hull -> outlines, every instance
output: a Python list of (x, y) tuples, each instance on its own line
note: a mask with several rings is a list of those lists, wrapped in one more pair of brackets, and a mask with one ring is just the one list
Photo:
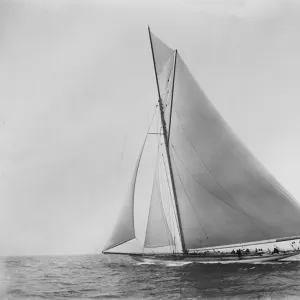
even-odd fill
[(207, 256), (203, 255), (139, 255), (141, 256), (135, 255), (130, 256), (135, 260), (141, 262), (148, 263), (146, 262), (153, 263), (174, 262), (197, 263), (221, 263), (225, 264), (232, 263), (253, 263), (278, 261), (284, 259), (300, 254), (300, 251), (293, 251), (293, 252), (274, 254), (266, 254), (258, 255), (252, 254), (244, 256), (240, 258), (235, 255), (226, 254), (224, 255), (211, 255)]

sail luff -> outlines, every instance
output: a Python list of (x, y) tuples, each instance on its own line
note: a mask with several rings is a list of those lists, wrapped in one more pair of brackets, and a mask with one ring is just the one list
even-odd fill
[[(185, 252), (186, 248), (184, 239), (183, 234), (182, 227), (179, 210), (178, 204), (175, 184), (173, 172), (171, 162), (169, 145), (169, 141), (164, 114), (163, 104), (162, 102), (159, 84), (155, 58), (150, 28), (148, 25), (148, 29), (151, 47), (153, 61), (158, 93), (159, 99), (158, 99), (162, 125), (165, 145), (167, 157), (168, 164), (170, 175), (173, 193), (175, 204), (178, 223), (180, 240), (181, 241), (182, 251)], [(173, 97), (175, 78), (176, 68), (176, 64), (177, 52), (176, 50), (174, 60), (175, 58), (173, 72), (174, 72), (173, 76), (172, 97), (171, 101), (173, 102)], [(170, 116), (171, 118), (171, 113)]]

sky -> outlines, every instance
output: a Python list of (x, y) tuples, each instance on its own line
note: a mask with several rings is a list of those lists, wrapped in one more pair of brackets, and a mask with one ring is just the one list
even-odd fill
[(0, 243), (0, 255), (71, 254), (100, 253), (110, 234), (117, 217), (128, 181), (151, 118), (157, 97), (147, 26), (169, 46), (178, 50), (205, 93), (236, 133), (266, 167), (296, 199), (300, 200), (298, 173), (300, 162), (299, 80), (300, 76), (300, 2), (289, 0), (177, 0), (145, 1), (122, 0), (100, 1), (0, 0)]

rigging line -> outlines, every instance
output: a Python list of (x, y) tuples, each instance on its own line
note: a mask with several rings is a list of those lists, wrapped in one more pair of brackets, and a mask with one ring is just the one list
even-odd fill
[(164, 89), (163, 95), (162, 96), (162, 100), (165, 100), (162, 102), (166, 103), (167, 98), (168, 99), (170, 92), (169, 90), (170, 88), (171, 77), (169, 77)]
[(175, 153), (182, 165), (186, 170), (192, 178), (195, 181), (203, 188), (209, 193), (213, 195), (213, 196), (229, 206), (234, 209), (241, 213), (250, 218), (254, 219), (256, 218), (249, 215), (243, 211), (238, 208), (235, 207), (229, 203), (218, 196), (214, 193), (210, 191), (201, 184), (193, 175), (189, 170), (180, 157), (178, 153), (173, 144), (172, 143), (172, 147)]
[[(165, 192), (167, 196), (168, 194), (167, 201), (166, 205), (168, 213), (169, 221), (172, 232), (172, 237), (176, 235), (175, 234), (176, 227), (174, 222), (173, 211), (171, 204), (172, 198), (170, 196), (169, 189), (167, 185), (165, 183)], [(166, 175), (165, 173), (164, 175)]]
[(165, 105), (166, 107), (172, 102), (174, 85), (174, 81), (176, 69), (176, 62), (177, 54), (177, 50), (175, 50), (174, 53), (173, 63), (172, 67), (170, 71), (171, 72), (170, 75), (168, 84), (168, 96), (169, 98), (167, 103), (167, 100)]
[(196, 150), (195, 149), (193, 144), (187, 134), (184, 128), (182, 123), (180, 122), (180, 118), (178, 113), (176, 109), (174, 107), (174, 110), (178, 118), (180, 126), (182, 129), (186, 137), (192, 148), (194, 152), (197, 156), (199, 160), (201, 163), (213, 178), (216, 182), (225, 192), (230, 198), (233, 202), (234, 200), (233, 198), (229, 193), (219, 182), (212, 173), (210, 169), (208, 167), (203, 161)]
[[(178, 217), (176, 213), (176, 209), (175, 206), (174, 201), (171, 201), (171, 204), (175, 218), (176, 222), (177, 228), (179, 231), (179, 226)], [(170, 183), (168, 176), (167, 177), (167, 181), (169, 189), (169, 191), (171, 199), (172, 200), (171, 186)], [(165, 160), (163, 155), (162, 153), (163, 158), (163, 162), (166, 174), (167, 174), (167, 168), (165, 162)]]
[[(130, 123), (130, 119), (127, 126), (127, 128), (126, 133), (124, 141), (124, 143), (121, 155), (120, 163), (122, 163), (123, 158), (126, 146), (127, 137), (128, 135), (128, 131)], [(155, 103), (155, 108), (153, 114), (151, 118), (151, 120), (148, 126), (147, 134), (145, 135), (148, 135), (154, 118), (155, 114), (156, 114), (158, 105), (156, 104)]]
[(174, 242), (175, 230), (174, 221), (172, 213), (172, 208), (170, 203), (172, 200), (168, 186), (166, 183), (168, 179), (167, 178), (164, 168), (164, 165), (163, 156), (161, 156), (162, 162), (161, 169), (162, 175), (164, 178), (164, 190), (166, 197), (165, 205), (167, 212), (168, 216), (168, 220), (169, 226), (171, 233), (171, 244), (173, 249), (173, 253), (175, 253), (177, 252), (176, 245)]
[[(156, 132), (160, 133), (157, 136), (157, 142), (159, 146), (161, 143), (162, 136), (163, 134), (163, 130), (160, 117), (157, 117), (156, 120)], [(156, 106), (157, 109), (158, 105), (158, 103)]]
[[(203, 161), (196, 150), (195, 149), (184, 128), (181, 122), (179, 122), (180, 125), (184, 133), (192, 148), (194, 152), (197, 156), (199, 160), (203, 165), (216, 182), (228, 196), (233, 202), (235, 202), (233, 198), (230, 194), (220, 183), (212, 173), (205, 163)], [(243, 213), (250, 218), (256, 219), (255, 218), (248, 215), (244, 212), (236, 208), (236, 210), (241, 212), (242, 213)], [(179, 120), (180, 120), (179, 116), (176, 110), (175, 111), (176, 113)], [(224, 201), (224, 203), (227, 203), (230, 207), (230, 205), (228, 202)], [(173, 147), (176, 152), (174, 145), (173, 146)], [(263, 235), (265, 236), (264, 232)], [(221, 200), (220, 197), (219, 199)], [(233, 206), (232, 208), (234, 208)]]
[[(168, 193), (166, 190), (165, 179), (164, 177), (161, 183), (162, 188), (163, 198), (162, 200), (166, 217), (170, 233), (169, 242), (170, 252), (173, 252), (174, 254), (173, 236), (173, 230), (170, 218), (169, 208), (168, 201), (169, 201), (168, 197)], [(164, 175), (163, 173), (162, 176)]]
[[(151, 118), (151, 120), (149, 124), (146, 136), (144, 143), (145, 144), (147, 136), (149, 135), (150, 130), (155, 114), (156, 114), (158, 105), (156, 103), (155, 108), (153, 114)], [(144, 253), (144, 248), (145, 248), (143, 244), (143, 251)], [(148, 214), (148, 219), (147, 224), (149, 220), (149, 216)], [(159, 144), (158, 147), (157, 154), (159, 149)], [(145, 243), (145, 238), (144, 240), (144, 245)], [(153, 194), (153, 190), (152, 188), (152, 192)], [(151, 193), (151, 197), (152, 199), (152, 195)], [(149, 208), (149, 212), (150, 214), (150, 210)], [(151, 201), (150, 204), (151, 206)], [(146, 234), (145, 237), (146, 239)]]
[[(170, 195), (170, 199), (172, 199), (173, 198), (171, 186), (169, 178), (169, 173), (168, 173), (165, 161), (165, 158), (164, 153), (161, 153), (163, 165), (164, 167), (165, 175), (167, 183), (169, 195)], [(173, 207), (174, 209), (176, 208), (174, 207)]]
[[(243, 142), (231, 128), (227, 122), (221, 117), (219, 117), (218, 121), (232, 134), (233, 138), (247, 150), (247, 158), (252, 160), (257, 167), (263, 172), (265, 176), (263, 178), (267, 183), (272, 184), (277, 188), (279, 192), (281, 192), (284, 196), (288, 198), (288, 200), (294, 203), (298, 209), (300, 209), (300, 205), (299, 204), (294, 198), (277, 180), (267, 169), (254, 155), (251, 150), (247, 148)], [(240, 164), (244, 166), (243, 160), (241, 160), (237, 158)]]
[[(134, 189), (133, 187), (135, 193), (135, 188), (136, 180), (138, 175), (139, 167), (140, 162), (142, 158), (142, 154), (144, 149), (147, 138), (149, 132), (155, 115), (157, 110), (158, 105), (156, 103), (155, 107), (151, 120), (150, 124), (149, 124), (146, 136), (145, 136), (141, 152), (138, 160), (138, 164), (135, 178)], [(105, 250), (106, 251), (115, 247), (119, 245), (128, 242), (126, 241), (124, 242), (122, 242), (117, 245), (115, 245)], [(129, 240), (136, 239), (136, 236), (133, 236), (135, 237)], [(115, 226), (117, 226), (118, 222), (117, 222)]]
[[(154, 180), (153, 180), (151, 196), (150, 201), (149, 209), (148, 213), (147, 224), (146, 231), (144, 239), (143, 249), (142, 253), (144, 253), (146, 237), (147, 233), (147, 230), (149, 222), (150, 212), (152, 201), (154, 187), (155, 181), (155, 177), (154, 175)], [(160, 145), (158, 143), (157, 150), (157, 156), (155, 164), (156, 165), (155, 170), (156, 168), (158, 163), (158, 159), (159, 155), (158, 156), (159, 150)]]
[(151, 126), (155, 115), (157, 111), (158, 104), (156, 104), (155, 107), (153, 115), (152, 115), (150, 123), (148, 127), (147, 134), (148, 135), (150, 131)]
[[(157, 71), (155, 57), (152, 40), (152, 36), (151, 33), (150, 28), (148, 25), (148, 30), (151, 48), (152, 57), (154, 66), (155, 77), (156, 81), (158, 96), (158, 100), (160, 111), (162, 125), (163, 127), (165, 143), (167, 140), (166, 127), (164, 115), (163, 110), (163, 106), (161, 98), (160, 88), (158, 80), (158, 76)], [(176, 210), (177, 208), (177, 201), (175, 187), (173, 181), (173, 176), (171, 167), (170, 166), (170, 171), (172, 184), (174, 192), (174, 198), (176, 203)], [(180, 238), (183, 250), (185, 250), (185, 245), (184, 240), (182, 235), (181, 224), (180, 225), (179, 223), (180, 231)], [(170, 161), (169, 153), (169, 149), (167, 149), (168, 162), (169, 161)], [(181, 223), (181, 220), (179, 216), (179, 222)]]
[[(199, 160), (203, 165), (216, 182), (228, 196), (233, 202), (235, 202), (232, 196), (231, 195), (221, 184), (212, 173), (210, 169), (208, 167), (203, 161), (194, 147), (194, 146), (187, 134), (187, 133), (184, 128), (182, 123), (180, 122), (180, 118), (178, 113), (175, 108), (174, 110), (178, 118), (180, 126), (182, 129), (186, 137), (192, 148), (194, 152), (197, 156)], [(261, 228), (259, 228), (264, 237), (268, 237), (267, 236)], [(249, 217), (252, 223), (252, 221), (250, 215), (244, 214)], [(254, 218), (257, 222), (258, 220)], [(174, 149), (174, 144), (173, 147)], [(255, 225), (257, 226), (256, 223)], [(225, 203), (227, 203), (226, 201)]]
[[(157, 135), (157, 142), (160, 146), (161, 142), (161, 141), (163, 137), (162, 138), (163, 134), (163, 129), (160, 123), (160, 121), (158, 117), (157, 120), (158, 118), (157, 127), (157, 132), (159, 132), (159, 135)], [(159, 129), (158, 131), (158, 127), (160, 127)]]
[[(168, 79), (165, 85), (164, 90), (163, 97), (162, 97), (164, 101), (162, 102), (166, 103), (166, 99), (170, 96), (170, 91), (169, 91), (172, 80), (171, 81), (172, 77), (172, 72), (174, 64), (174, 60), (173, 63), (171, 67), (170, 68), (169, 75), (167, 77)], [(166, 105), (167, 106), (168, 102)], [(171, 56), (170, 57), (171, 59)]]
[[(163, 196), (162, 193), (161, 185), (159, 185), (159, 190), (160, 196), (161, 196), (159, 200), (162, 212), (163, 219), (165, 227), (166, 230), (168, 235), (169, 245), (172, 245), (172, 241), (173, 241), (172, 235), (170, 229), (168, 225), (167, 219), (165, 213), (165, 212), (162, 201)], [(160, 178), (161, 180), (161, 168), (158, 168), (158, 175)]]
[[(165, 178), (164, 177), (165, 173), (163, 171), (163, 165), (161, 162), (160, 167), (160, 173), (162, 185), (161, 183), (162, 191), (163, 194), (164, 192), (164, 200), (165, 198), (164, 205), (164, 211), (168, 228), (169, 229), (170, 239), (171, 243), (169, 244), (173, 247), (174, 246), (173, 243), (172, 226), (171, 228), (172, 224), (170, 217), (170, 214), (167, 215), (167, 213), (169, 213), (169, 205), (168, 193), (166, 189), (166, 185), (162, 183), (165, 182)], [(169, 223), (168, 221), (169, 219)], [(163, 152), (163, 149), (162, 150)]]
[(167, 220), (167, 203), (165, 187), (164, 182), (163, 174), (162, 170), (161, 155), (159, 158), (159, 182), (161, 197), (163, 204), (164, 209), (166, 218)]
[(172, 74), (172, 70), (174, 69), (174, 61), (173, 64), (171, 68), (170, 67), (170, 72), (167, 83), (166, 84), (164, 89), (164, 93), (163, 93), (161, 98), (162, 100), (163, 106), (164, 108), (168, 107), (168, 106), (171, 102), (171, 96), (172, 80), (174, 74)]
[(165, 102), (165, 106), (167, 106), (171, 103), (172, 97), (172, 91), (173, 83), (174, 73), (175, 75), (174, 70), (175, 72), (174, 67), (175, 60), (174, 60), (172, 68), (172, 73), (170, 75), (168, 86), (168, 99), (166, 100), (169, 100)]
[(167, 143), (169, 148), (169, 143), (170, 139), (171, 129), (172, 113), (174, 98), (173, 100), (174, 96), (175, 80), (176, 69), (177, 55), (177, 50), (175, 50), (174, 59), (174, 65), (173, 72), (172, 85), (171, 96), (170, 109), (169, 118), (168, 139)]
[[(251, 159), (255, 164), (257, 166), (262, 170), (265, 175), (263, 178), (267, 183), (272, 184), (276, 187), (278, 191), (282, 193), (287, 199), (287, 200), (291, 202), (299, 209), (300, 209), (300, 205), (299, 204), (289, 192), (282, 186), (280, 184), (277, 180), (265, 167), (254, 155), (244, 144), (230, 127), (228, 123), (221, 117), (216, 121), (222, 125), (232, 134), (233, 138), (247, 150), (247, 157)], [(240, 164), (244, 166), (245, 166), (243, 162), (243, 161), (238, 158), (237, 158)], [(176, 112), (177, 115), (180, 120), (178, 113)], [(191, 118), (194, 120), (193, 116)], [(223, 188), (221, 185), (220, 186)]]
[[(176, 227), (174, 223), (174, 207), (172, 207), (172, 203), (173, 203), (172, 199), (172, 195), (171, 193), (169, 180), (167, 170), (166, 172), (166, 167), (164, 159), (163, 153), (161, 153), (164, 170), (165, 171), (164, 174), (167, 182), (167, 186), (163, 185), (165, 186), (166, 195), (167, 193), (170, 197), (166, 203), (165, 202), (168, 211), (169, 213), (169, 217), (170, 225), (172, 233), (172, 245), (173, 243), (176, 253), (176, 246), (174, 242), (174, 245), (173, 242), (173, 235), (175, 238), (175, 231)], [(178, 223), (176, 223), (177, 225), (178, 227)]]
[(164, 102), (164, 107), (167, 107), (171, 102), (171, 91), (170, 91), (172, 87), (172, 82), (173, 76), (170, 76), (169, 80), (171, 81), (169, 82), (168, 83), (168, 87), (167, 85), (166, 90), (167, 88), (165, 97)]
[(175, 168), (177, 173), (182, 186), (186, 195), (193, 210), (194, 214), (196, 217), (198, 221), (200, 226), (204, 233), (207, 239), (208, 239), (208, 237), (203, 227), (203, 226), (200, 221), (198, 216), (195, 212), (195, 208), (194, 208), (190, 198), (184, 186), (183, 182), (181, 178), (177, 167), (176, 162), (173, 155), (172, 156), (174, 162)]
[[(165, 211), (165, 202), (166, 202), (165, 198), (163, 181), (161, 177), (161, 162), (159, 157), (159, 176), (158, 180), (159, 184), (159, 190), (160, 195), (159, 199), (160, 199), (159, 201), (161, 213), (163, 217), (164, 227), (165, 225), (165, 231), (168, 232), (168, 231), (166, 228), (167, 220), (167, 216), (165, 215), (163, 215), (163, 211)], [(171, 251), (171, 239), (167, 234), (168, 245), (170, 249), (170, 253)]]

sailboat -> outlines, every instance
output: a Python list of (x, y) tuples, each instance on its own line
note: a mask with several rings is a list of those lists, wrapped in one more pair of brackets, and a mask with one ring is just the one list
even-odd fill
[[(200, 87), (177, 51), (170, 48), (155, 35), (148, 28), (158, 96), (157, 108), (160, 123), (156, 132), (157, 150), (155, 168), (153, 173), (152, 192), (149, 198), (149, 212), (142, 251), (126, 252), (118, 250), (120, 246), (136, 239), (135, 217), (136, 193), (140, 165), (146, 141), (153, 132), (148, 131), (136, 163), (120, 217), (104, 250), (103, 254), (114, 254), (129, 255), (134, 259), (140, 261), (178, 261), (204, 263), (214, 262), (241, 263), (268, 261), (275, 261), (300, 254), (300, 250), (294, 249), (269, 252), (252, 250), (242, 251), (240, 248), (258, 245), (300, 239), (300, 206), (295, 200), (263, 166), (241, 142), (208, 99)], [(230, 250), (239, 248), (236, 253)]]

